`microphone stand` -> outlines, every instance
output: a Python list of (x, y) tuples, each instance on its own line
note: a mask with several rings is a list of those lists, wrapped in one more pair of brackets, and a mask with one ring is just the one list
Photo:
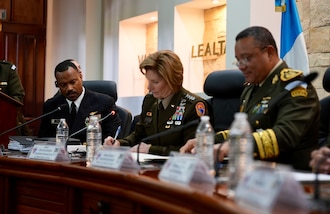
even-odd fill
[(197, 125), (199, 123), (200, 119), (197, 119), (193, 120), (184, 125), (180, 126), (157, 133), (144, 138), (139, 141), (137, 148), (137, 162), (140, 166), (139, 154), (140, 146), (142, 142), (147, 142), (155, 138), (156, 138), (167, 135), (174, 132), (181, 131), (183, 129), (193, 125)]
[(17, 126), (5, 131), (1, 133), (0, 132), (0, 136), (4, 135), (5, 134), (15, 130), (19, 128), (29, 124), (44, 117), (54, 113), (61, 110), (62, 109), (61, 106), (57, 108), (52, 111), (47, 113), (35, 118), (28, 121)]
[[(69, 141), (69, 139), (78, 134), (86, 130), (87, 130), (88, 126), (86, 126), (82, 128), (68, 136), (67, 140), (66, 141), (66, 146), (65, 144), (66, 148)], [(112, 111), (104, 117), (100, 119), (99, 118), (99, 122), (103, 121), (104, 120), (110, 116), (115, 114), (115, 111)]]
[(216, 152), (216, 157), (215, 157), (216, 159), (214, 169), (215, 167), (215, 177), (218, 178), (220, 176), (219, 171), (221, 167), (220, 168), (221, 161), (219, 160), (219, 156), (221, 148), (223, 144), (224, 143), (220, 143), (220, 144)]
[(330, 202), (326, 200), (322, 200), (320, 196), (320, 192), (319, 171), (319, 167), (322, 162), (326, 160), (326, 158), (319, 160), (315, 167), (314, 174), (315, 172), (314, 189), (314, 193), (313, 197), (310, 202), (309, 207), (311, 211), (321, 211), (323, 214), (323, 211), (329, 211), (330, 203)]

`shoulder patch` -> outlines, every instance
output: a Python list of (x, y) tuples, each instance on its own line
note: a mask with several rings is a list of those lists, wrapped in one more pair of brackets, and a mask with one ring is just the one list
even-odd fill
[(195, 107), (197, 115), (200, 117), (204, 115), (205, 115), (205, 110), (206, 112), (205, 106), (203, 102), (199, 102), (197, 103), (196, 103)]
[(308, 94), (307, 89), (306, 89), (303, 87), (298, 87), (294, 88), (291, 92), (291, 96), (294, 97), (299, 97), (297, 96), (303, 97), (307, 97)]
[(283, 69), (280, 73), (280, 79), (285, 82), (286, 81), (290, 80), (303, 74), (303, 72), (299, 70), (295, 70), (287, 68), (285, 69)]

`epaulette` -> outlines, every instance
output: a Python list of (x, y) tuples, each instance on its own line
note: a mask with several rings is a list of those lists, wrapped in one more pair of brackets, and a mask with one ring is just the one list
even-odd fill
[(10, 62), (3, 60), (1, 60), (0, 63), (4, 65), (12, 65), (10, 66), (12, 70), (16, 70), (16, 66)]
[(193, 95), (186, 93), (184, 97), (188, 100), (192, 102), (193, 101), (197, 98)]
[(288, 68), (283, 69), (280, 73), (280, 77), (281, 81), (285, 82), (295, 78), (302, 75), (303, 73), (303, 72), (299, 70), (295, 70)]

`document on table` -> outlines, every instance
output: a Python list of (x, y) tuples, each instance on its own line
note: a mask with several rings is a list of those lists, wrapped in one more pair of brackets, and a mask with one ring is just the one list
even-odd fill
[[(161, 161), (165, 162), (169, 157), (170, 156), (165, 156), (155, 155), (143, 153), (139, 153), (139, 161), (142, 162), (151, 162), (155, 161), (157, 162)], [(136, 152), (132, 152), (132, 156), (136, 161), (137, 159), (137, 154)]]
[[(315, 177), (316, 177), (315, 173), (303, 172), (294, 172), (292, 173), (295, 179), (300, 182), (311, 182), (315, 181)], [(324, 174), (318, 174), (318, 180), (321, 182), (330, 182), (330, 175)]]

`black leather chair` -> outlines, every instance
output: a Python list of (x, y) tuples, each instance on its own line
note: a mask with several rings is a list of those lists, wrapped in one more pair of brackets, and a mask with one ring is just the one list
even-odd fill
[[(83, 81), (83, 85), (88, 89), (97, 92), (101, 93), (106, 94), (112, 97), (117, 101), (118, 96), (117, 95), (117, 91), (116, 82), (108, 80), (85, 80), (87, 81)], [(118, 136), (118, 138), (122, 138), (127, 136), (130, 132), (131, 125), (132, 121), (132, 115), (130, 111), (124, 108), (117, 105), (117, 109), (119, 116), (121, 120), (121, 131)]]
[[(320, 113), (320, 118), (319, 137), (319, 145), (322, 146), (326, 145), (330, 146), (330, 145), (327, 138), (329, 134), (330, 128), (330, 96), (329, 96), (322, 98), (320, 101), (321, 110)], [(323, 79), (323, 86), (324, 90), (330, 93), (330, 67), (328, 67), (324, 74)]]
[(223, 130), (229, 129), (231, 124), (234, 119), (234, 114), (239, 111), (240, 100), (240, 96), (244, 88), (245, 79), (241, 71), (237, 70), (220, 70), (210, 73), (206, 78), (204, 84), (204, 93), (211, 97), (207, 101), (210, 107), (211, 121), (216, 132)]

